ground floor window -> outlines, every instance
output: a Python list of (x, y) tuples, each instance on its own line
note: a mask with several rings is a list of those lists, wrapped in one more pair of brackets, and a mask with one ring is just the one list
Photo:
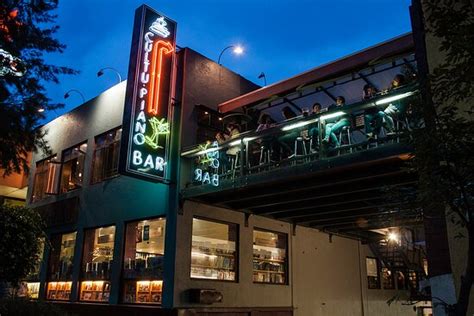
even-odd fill
[(87, 301), (108, 302), (110, 295), (110, 286), (111, 268), (113, 260), (113, 256), (115, 235), (115, 226), (109, 226), (93, 229), (85, 230), (82, 264), (80, 292), (80, 300)]
[(238, 224), (233, 224), (216, 222), (202, 219), (193, 218), (192, 235), (191, 266), (190, 278), (207, 279), (232, 281), (236, 281), (237, 261), (237, 253), (236, 249)]
[(372, 258), (368, 257), (366, 259), (366, 268), (367, 272), (368, 288), (371, 289), (380, 289), (380, 284), (379, 273), (378, 262), (376, 258)]
[(383, 267), (381, 271), (383, 284), (383, 288), (386, 289), (395, 289), (395, 286), (394, 277), (391, 270), (385, 267)]
[(47, 299), (56, 300), (69, 300), (71, 291), (72, 283), (73, 264), (76, 236), (76, 232), (71, 233), (55, 235), (51, 236), (51, 250), (48, 265)]
[(256, 229), (253, 233), (253, 281), (257, 283), (287, 284), (287, 234), (265, 231)]
[(126, 232), (125, 250), (123, 268), (123, 279), (122, 301), (125, 303), (134, 303), (161, 304), (162, 299), (163, 267), (165, 228), (166, 222), (164, 218), (158, 218), (127, 223)]

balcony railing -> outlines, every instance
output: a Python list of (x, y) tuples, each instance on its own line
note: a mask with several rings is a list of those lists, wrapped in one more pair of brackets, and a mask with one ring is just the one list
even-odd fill
[[(377, 94), (374, 98), (316, 114), (311, 114), (283, 122), (265, 130), (244, 132), (233, 138), (221, 143), (215, 141), (197, 145), (182, 151), (182, 157), (192, 160), (192, 174), (191, 185), (204, 185), (219, 186), (221, 181), (231, 180), (248, 175), (252, 175), (273, 170), (361, 152), (398, 143), (410, 136), (411, 128), (414, 124), (411, 117), (412, 107), (416, 104), (415, 99), (419, 98), (419, 92), (416, 84), (411, 84), (389, 91)], [(326, 135), (329, 126), (342, 120), (346, 120), (343, 127), (337, 129), (333, 135)]]

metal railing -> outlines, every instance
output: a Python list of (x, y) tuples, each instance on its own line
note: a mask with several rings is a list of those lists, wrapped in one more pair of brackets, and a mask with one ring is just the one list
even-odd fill
[[(217, 141), (197, 145), (182, 151), (181, 157), (193, 160), (192, 185), (211, 185), (218, 186), (220, 181), (268, 171), (283, 167), (297, 165), (368, 150), (372, 148), (401, 142), (404, 138), (409, 137), (412, 123), (410, 116), (410, 107), (415, 104), (415, 98), (419, 98), (419, 92), (416, 84), (410, 84), (391, 91), (380, 93), (371, 99), (322, 112), (294, 118), (260, 131), (248, 131), (219, 144)], [(325, 135), (329, 125), (337, 122), (345, 118), (348, 123), (344, 124), (331, 135)], [(367, 133), (368, 129), (374, 130), (370, 138)]]

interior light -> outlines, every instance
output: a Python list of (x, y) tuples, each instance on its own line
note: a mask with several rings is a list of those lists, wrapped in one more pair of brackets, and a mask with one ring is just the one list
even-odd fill
[(393, 232), (389, 232), (388, 236), (387, 236), (389, 241), (393, 242), (397, 242), (399, 241), (399, 237), (397, 233)]
[(212, 147), (204, 150), (198, 151), (195, 155), (199, 156), (200, 155), (204, 155), (204, 154), (220, 150), (222, 148), (218, 147)]
[(396, 101), (410, 96), (414, 94), (415, 93), (414, 91), (410, 91), (410, 92), (403, 93), (398, 95), (392, 96), (385, 98), (379, 100), (374, 103), (377, 105), (381, 105)]
[(326, 115), (320, 116), (321, 120), (324, 120), (337, 117), (341, 116), (346, 114), (346, 113), (342, 111), (338, 111), (338, 112), (331, 113)]
[(242, 54), (244, 51), (243, 47), (239, 45), (237, 45), (236, 47), (235, 45), (233, 52), (238, 55)]
[(38, 108), (38, 110), (36, 110), (40, 113), (42, 113), (46, 110), (43, 108)]
[[(233, 141), (229, 143), (229, 146), (236, 146), (240, 144), (241, 142), (241, 140), (240, 139)], [(246, 137), (242, 140), (245, 143), (249, 142), (257, 138), (258, 137)]]
[(318, 118), (310, 120), (304, 121), (303, 121), (292, 124), (282, 127), (282, 131), (286, 131), (302, 127), (313, 123), (318, 121)]

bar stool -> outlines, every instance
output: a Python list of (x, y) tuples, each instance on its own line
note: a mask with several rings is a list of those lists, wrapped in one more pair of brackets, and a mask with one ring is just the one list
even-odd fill
[[(353, 150), (351, 145), (352, 145), (351, 131), (350, 126), (345, 126), (341, 128), (341, 129), (338, 136), (339, 147), (342, 145), (343, 137), (346, 137), (347, 141), (347, 145), (351, 147), (349, 147), (349, 151), (351, 154)], [(338, 153), (339, 155), (341, 150), (339, 148)]]
[(240, 151), (239, 151), (234, 155), (230, 156), (230, 163), (232, 174), (232, 178), (236, 178), (235, 177), (236, 170), (240, 169)]
[(295, 158), (295, 161), (302, 157), (306, 157), (307, 153), (306, 145), (304, 140), (303, 137), (299, 136), (297, 137), (296, 138), (294, 144), (294, 153), (288, 158)]
[(259, 165), (271, 163), (271, 149), (264, 145), (263, 144), (260, 148), (260, 154), (259, 161)]

